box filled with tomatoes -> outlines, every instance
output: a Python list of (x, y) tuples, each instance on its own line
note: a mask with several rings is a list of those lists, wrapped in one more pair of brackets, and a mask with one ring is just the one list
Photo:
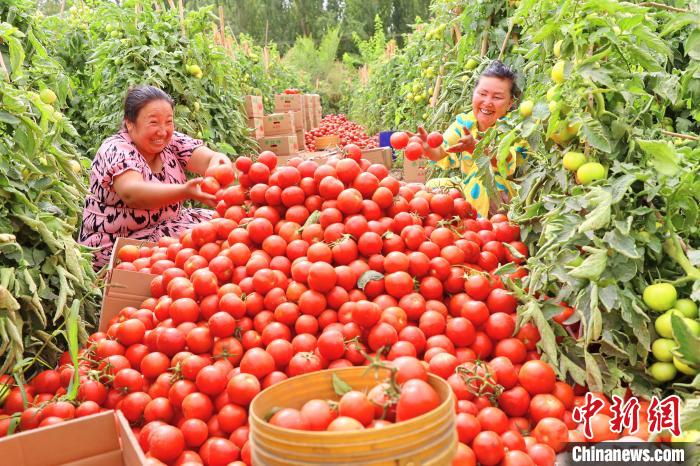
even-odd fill
[(107, 276), (100, 316), (100, 323), (99, 328), (101, 332), (106, 329), (110, 320), (122, 309), (129, 306), (138, 306), (146, 298), (151, 296), (150, 283), (157, 275), (151, 273), (147, 270), (139, 269), (140, 263), (150, 264), (150, 258), (141, 256), (149, 247), (156, 246), (155, 243), (127, 238), (118, 238), (114, 245), (108, 268)]

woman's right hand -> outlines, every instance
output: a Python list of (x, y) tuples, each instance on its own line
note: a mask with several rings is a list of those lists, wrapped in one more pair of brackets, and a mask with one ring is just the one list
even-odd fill
[(432, 148), (428, 145), (427, 140), (428, 133), (421, 125), (417, 129), (416, 133), (406, 132), (410, 137), (417, 136), (422, 140), (423, 150), (426, 157), (434, 161), (439, 161), (447, 155), (441, 145), (435, 148)]
[(459, 139), (457, 143), (447, 148), (446, 151), (450, 153), (457, 153), (466, 151), (471, 153), (473, 152), (477, 142), (471, 134), (468, 134)]
[(206, 205), (210, 207), (216, 207), (216, 198), (213, 194), (206, 193), (201, 190), (201, 182), (204, 178), (199, 177), (187, 181), (183, 186), (187, 198), (195, 200), (201, 202)]

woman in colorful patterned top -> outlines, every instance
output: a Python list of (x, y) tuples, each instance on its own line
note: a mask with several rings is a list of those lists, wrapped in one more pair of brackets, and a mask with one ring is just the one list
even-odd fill
[[(485, 217), (497, 210), (498, 202), (490, 198), (478, 175), (478, 168), (472, 155), (480, 133), (485, 131), (506, 115), (512, 107), (515, 99), (521, 94), (516, 83), (517, 76), (515, 72), (499, 61), (495, 60), (480, 75), (473, 93), (472, 112), (459, 114), (443, 134), (443, 145), (436, 148), (425, 147), (426, 154), (439, 168), (448, 169), (460, 168), (461, 173), (460, 177), (432, 179), (427, 183), (428, 187), (460, 187), (466, 198), (473, 206), (481, 218)], [(502, 202), (507, 202), (515, 193), (513, 182), (494, 172), (495, 185)], [(525, 154), (524, 145), (516, 145), (511, 150), (511, 154), (507, 162), (507, 176), (511, 176)], [(419, 128), (419, 134), (425, 140), (427, 134), (423, 128)], [(497, 163), (493, 158), (491, 164)]]
[(90, 179), (90, 192), (87, 196), (79, 240), (84, 245), (97, 248), (93, 264), (97, 270), (108, 261), (114, 243), (118, 237), (129, 237), (153, 242), (164, 236), (177, 236), (181, 231), (212, 217), (212, 211), (205, 209), (184, 209), (181, 201), (192, 199), (214, 207), (215, 197), (200, 190), (201, 177), (187, 181), (185, 170), (201, 175), (211, 166), (222, 163), (231, 163), (227, 156), (205, 147), (202, 141), (174, 131), (172, 98), (160, 89), (150, 86), (138, 86), (128, 90), (124, 105), (124, 117), (122, 129), (102, 143), (92, 163)]

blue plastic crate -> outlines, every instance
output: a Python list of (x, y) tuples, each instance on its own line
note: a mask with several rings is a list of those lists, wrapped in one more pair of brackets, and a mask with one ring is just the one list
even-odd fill
[(390, 139), (391, 135), (396, 131), (390, 130), (388, 131), (383, 131), (379, 133), (379, 147), (387, 147), (391, 148), (392, 154), (392, 159), (395, 160), (396, 158), (396, 154), (393, 148), (392, 149), (390, 143)]

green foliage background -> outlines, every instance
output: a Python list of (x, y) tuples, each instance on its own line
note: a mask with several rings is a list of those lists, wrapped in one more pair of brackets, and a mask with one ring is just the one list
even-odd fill
[[(73, 235), (81, 215), (85, 189), (81, 174), (88, 161), (81, 157), (74, 143), (78, 135), (70, 121), (61, 111), (71, 90), (70, 80), (59, 63), (47, 53), (46, 46), (49, 40), (38, 25), (32, 2), (23, 0), (0, 3), (0, 52), (4, 66), (0, 71), (0, 93), (2, 100), (0, 111), (0, 373), (32, 371), (42, 367), (51, 367), (64, 347), (69, 327), (84, 340), (90, 325), (95, 323), (99, 302), (97, 279), (91, 265), (91, 255), (77, 244)], [(53, 106), (41, 100), (39, 93), (46, 88), (55, 90), (59, 97)]]

